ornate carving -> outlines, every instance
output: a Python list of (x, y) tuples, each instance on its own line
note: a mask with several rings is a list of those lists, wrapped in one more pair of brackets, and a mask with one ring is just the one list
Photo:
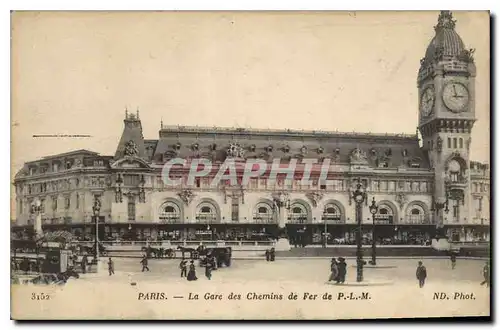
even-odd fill
[(115, 202), (118, 203), (122, 203), (123, 201), (123, 195), (122, 190), (120, 186), (117, 186), (115, 189)]
[(442, 60), (444, 53), (444, 47), (442, 45), (438, 45), (435, 50), (434, 55), (434, 61), (438, 62), (438, 61)]
[(402, 209), (404, 205), (405, 205), (408, 200), (406, 195), (402, 193), (398, 193), (396, 196), (396, 201), (399, 205), (401, 209)]
[(455, 28), (456, 20), (454, 20), (451, 11), (441, 11), (441, 12), (438, 18), (438, 23), (434, 28), (436, 32), (444, 28), (450, 29), (454, 29)]
[(273, 195), (273, 199), (274, 205), (276, 209), (280, 209), (285, 206), (286, 206), (289, 201), (289, 194), (285, 192), (280, 192)]
[(367, 158), (366, 153), (359, 149), (360, 148), (356, 148), (351, 152), (350, 157), (350, 162), (353, 163), (367, 163)]
[(474, 56), (475, 49), (472, 49), (472, 48), (468, 50), (466, 49), (464, 49), (458, 57), (459, 60), (469, 63), (473, 63), (474, 61)]
[(145, 195), (145, 191), (143, 187), (141, 187), (139, 191), (139, 202), (141, 203), (145, 203), (146, 199)]
[(134, 157), (138, 155), (138, 148), (135, 142), (131, 140), (125, 144), (125, 148), (124, 153), (125, 156)]
[(436, 145), (437, 150), (439, 153), (442, 152), (443, 141), (441, 137), (439, 136), (438, 136)]
[(179, 198), (187, 205), (189, 205), (193, 199), (194, 198), (194, 194), (193, 193), (190, 189), (185, 189), (178, 193)]
[(306, 197), (310, 200), (314, 207), (318, 207), (317, 206), (319, 202), (323, 197), (323, 194), (318, 192), (312, 192), (307, 194), (306, 193)]
[(244, 149), (237, 143), (231, 143), (229, 147), (226, 152), (227, 156), (233, 158), (243, 158), (244, 156)]
[(466, 146), (468, 152), (470, 149), (471, 142), (471, 138), (470, 137), (466, 140), (465, 144), (466, 142)]

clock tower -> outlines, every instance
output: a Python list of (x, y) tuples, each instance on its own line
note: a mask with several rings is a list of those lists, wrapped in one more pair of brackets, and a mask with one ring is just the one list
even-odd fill
[(419, 129), (422, 136), (423, 148), (426, 152), (435, 173), (434, 193), (433, 197), (434, 223), (439, 227), (449, 224), (464, 224), (472, 221), (470, 209), (469, 156), (472, 128), (475, 121), (475, 80), (476, 70), (473, 57), (474, 50), (465, 48), (463, 41), (455, 30), (456, 23), (450, 11), (442, 11), (439, 16), (437, 25), (434, 27), (435, 35), (427, 48), (425, 57), (421, 59), (417, 82), (419, 93)]

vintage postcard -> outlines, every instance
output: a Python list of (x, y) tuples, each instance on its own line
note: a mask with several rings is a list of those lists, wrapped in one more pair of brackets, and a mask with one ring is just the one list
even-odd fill
[(11, 17), (12, 38), (11, 269), (11, 317), (16, 320), (179, 320), (202, 319), (241, 320), (327, 320), (490, 316), (490, 13), (485, 11), (448, 11), (408, 12), (12, 12)]

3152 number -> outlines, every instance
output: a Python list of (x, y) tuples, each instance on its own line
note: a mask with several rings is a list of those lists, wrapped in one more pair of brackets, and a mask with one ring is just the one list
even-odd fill
[(51, 297), (47, 294), (41, 293), (32, 293), (31, 300), (49, 300), (50, 298)]

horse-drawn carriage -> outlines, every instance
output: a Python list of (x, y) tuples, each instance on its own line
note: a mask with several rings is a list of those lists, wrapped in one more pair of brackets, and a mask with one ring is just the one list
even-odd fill
[(159, 259), (166, 258), (171, 259), (175, 257), (175, 250), (171, 248), (167, 248), (159, 247), (159, 248), (148, 246), (146, 247), (142, 247), (141, 251), (145, 253), (146, 254), (148, 258), (154, 258)]

